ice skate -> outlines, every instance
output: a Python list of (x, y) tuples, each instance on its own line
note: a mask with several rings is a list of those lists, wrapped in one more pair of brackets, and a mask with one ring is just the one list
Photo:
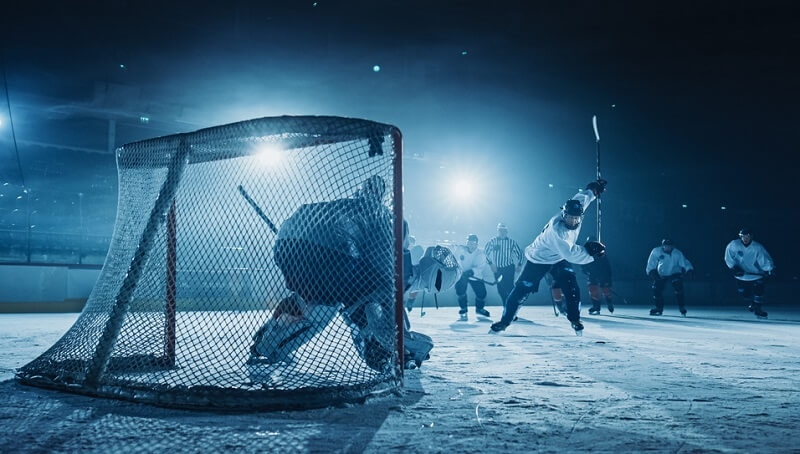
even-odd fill
[(477, 309), (476, 307), (475, 311), (476, 315), (479, 315), (488, 318), (490, 317), (490, 312), (482, 308), (481, 309)]
[(584, 327), (582, 323), (579, 321), (573, 321), (575, 322), (571, 322), (571, 327), (575, 330), (575, 334), (578, 336), (582, 336), (583, 331)]
[(607, 307), (609, 313), (613, 313), (614, 311), (614, 305), (610, 302), (608, 302)]
[(459, 321), (468, 321), (467, 309), (461, 309), (459, 312)]
[(761, 305), (757, 303), (753, 303), (748, 309), (755, 314), (757, 318), (762, 319), (766, 319), (768, 315), (768, 313), (762, 310)]
[(601, 307), (599, 303), (595, 303), (588, 311), (590, 315), (599, 315), (601, 310)]
[(508, 326), (508, 324), (501, 321), (492, 324), (489, 331), (490, 334), (495, 334), (505, 330)]
[(687, 311), (685, 307), (682, 306), (678, 308), (680, 312), (683, 317), (686, 317)]
[(652, 316), (661, 316), (663, 312), (663, 310), (655, 308), (651, 309), (649, 314)]

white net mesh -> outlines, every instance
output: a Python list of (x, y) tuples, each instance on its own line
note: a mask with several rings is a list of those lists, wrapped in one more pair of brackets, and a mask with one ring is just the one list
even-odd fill
[(118, 397), (171, 406), (270, 409), (327, 406), (398, 388), (401, 377), (397, 365), (397, 293), (401, 256), (399, 187), (401, 142), (397, 128), (364, 120), (330, 117), (278, 117), (253, 120), (129, 144), (118, 149), (119, 201), (115, 232), (103, 270), (79, 320), (52, 348), (17, 372), (18, 379), (24, 383), (102, 396)]

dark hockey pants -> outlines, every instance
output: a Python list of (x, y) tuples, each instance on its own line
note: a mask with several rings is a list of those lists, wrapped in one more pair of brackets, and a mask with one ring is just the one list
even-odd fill
[(663, 293), (666, 283), (669, 281), (673, 288), (676, 300), (680, 309), (685, 311), (685, 303), (683, 281), (681, 274), (674, 274), (676, 275), (667, 276), (662, 278), (654, 279), (652, 286), (653, 296), (652, 296), (655, 307), (658, 311), (663, 311), (664, 304)]
[(575, 322), (580, 320), (580, 293), (574, 268), (570, 263), (563, 260), (555, 264), (537, 264), (527, 261), (522, 271), (506, 301), (503, 314), (499, 323), (509, 325), (523, 302), (529, 295), (538, 291), (540, 280), (549, 272), (553, 276), (554, 286), (562, 290), (566, 303), (568, 320)]

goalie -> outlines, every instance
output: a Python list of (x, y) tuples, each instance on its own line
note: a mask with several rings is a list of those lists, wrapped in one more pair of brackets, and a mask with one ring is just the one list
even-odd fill
[[(392, 215), (383, 203), (385, 185), (382, 177), (374, 176), (366, 180), (353, 197), (303, 205), (280, 226), (274, 248), (274, 258), (284, 277), (286, 286), (293, 293), (279, 303), (270, 319), (256, 333), (251, 351), (251, 361), (274, 363), (291, 360), (292, 353), (321, 331), (338, 314), (348, 323), (355, 347), (366, 364), (373, 369), (384, 372), (391, 370), (395, 358), (394, 287), (394, 271)], [(448, 281), (449, 274), (458, 274), (457, 270), (448, 270), (434, 259), (425, 275), (439, 275), (439, 288)]]

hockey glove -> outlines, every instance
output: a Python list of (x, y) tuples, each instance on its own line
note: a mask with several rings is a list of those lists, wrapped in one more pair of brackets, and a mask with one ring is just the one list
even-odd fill
[(730, 267), (731, 273), (732, 271), (733, 276), (738, 277), (742, 276), (746, 273), (745, 272), (739, 265), (734, 265), (731, 269)]
[(468, 279), (473, 277), (474, 275), (474, 271), (471, 269), (463, 271), (462, 275), (464, 279)]
[(651, 279), (656, 280), (660, 279), (660, 276), (657, 270), (653, 269), (648, 274), (648, 275)]
[(595, 196), (598, 196), (604, 192), (608, 181), (602, 179), (598, 179), (587, 184), (586, 189), (592, 190)]
[(694, 277), (694, 271), (693, 269), (689, 269), (689, 270), (684, 271), (683, 276), (687, 279), (693, 279)]
[(600, 257), (605, 255), (605, 247), (602, 243), (595, 241), (587, 241), (584, 246), (587, 252), (593, 257)]

